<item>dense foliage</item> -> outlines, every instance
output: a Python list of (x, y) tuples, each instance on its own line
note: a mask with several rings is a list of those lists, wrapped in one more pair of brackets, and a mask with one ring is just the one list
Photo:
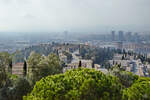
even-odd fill
[[(12, 75), (12, 65), (13, 57), (16, 57), (16, 55), (10, 55), (9, 53), (5, 52), (0, 53), (0, 100), (22, 100), (24, 95), (24, 100), (150, 100), (150, 78), (142, 77), (132, 74), (134, 73), (124, 71), (124, 68), (120, 65), (113, 66), (109, 70), (109, 74), (103, 74), (102, 72), (91, 69), (80, 68), (71, 70), (66, 72), (67, 73), (62, 74), (62, 65), (57, 55), (56, 55), (52, 53), (48, 54), (50, 50), (45, 48), (46, 52), (46, 56), (40, 54), (35, 52), (31, 52), (29, 58), (28, 56), (27, 63), (25, 59), (18, 55), (17, 56), (20, 61), (24, 60), (24, 66), (29, 66), (24, 68), (24, 74), (21, 78), (21, 76)], [(148, 59), (146, 56), (138, 55), (129, 52), (127, 53), (124, 51), (101, 48), (100, 49), (87, 47), (80, 47), (80, 55), (85, 59), (92, 59), (96, 63), (103, 65), (104, 63), (107, 67), (106, 62), (107, 60), (112, 59), (114, 53), (118, 53), (123, 54), (123, 59), (126, 59), (126, 55), (135, 55), (135, 59), (143, 59), (143, 63)], [(72, 55), (67, 52), (63, 52), (67, 57), (68, 61), (72, 59)], [(81, 68), (81, 61), (79, 65)], [(28, 71), (25, 70), (28, 69)]]
[(38, 73), (37, 68), (39, 67), (37, 67), (39, 62), (41, 61), (41, 55), (34, 52), (31, 52), (31, 53), (27, 61), (28, 65), (28, 75), (27, 76), (30, 81), (30, 83), (34, 85), (35, 83), (38, 79), (37, 76), (38, 78)]
[(124, 87), (128, 88), (129, 87), (139, 79), (139, 76), (136, 75), (131, 72), (129, 72), (122, 70), (122, 68), (118, 65), (114, 66), (113, 66), (111, 70), (110, 71), (110, 72), (112, 75), (117, 77), (118, 79), (119, 77), (120, 82)]
[(52, 47), (52, 45), (48, 44), (42, 44), (44, 45), (40, 44), (42, 45), (35, 45), (24, 49), (19, 51), (16, 51), (14, 54), (14, 62), (23, 62), (24, 60), (24, 58), (28, 58), (29, 57), (31, 52), (33, 51), (42, 55), (43, 54), (47, 56), (48, 54), (53, 52)]
[(124, 90), (123, 91), (123, 95), (122, 100), (150, 100), (150, 78), (139, 78), (131, 87)]
[(24, 97), (24, 100), (111, 100), (109, 99), (116, 100), (120, 100), (121, 96), (121, 92), (122, 87), (117, 78), (112, 76), (106, 75), (101, 72), (90, 69), (84, 69), (78, 68), (80, 69), (76, 69), (69, 71), (64, 74), (60, 74), (52, 76), (49, 76), (40, 80), (40, 81), (36, 83), (32, 92), (28, 96)]
[(6, 71), (10, 73), (11, 73), (11, 66), (12, 68), (11, 61), (12, 58), (11, 57), (11, 55), (10, 55), (6, 52), (1, 52), (0, 55), (0, 88), (1, 88), (8, 85), (10, 80), (8, 78), (8, 73), (7, 75)]
[[(33, 52), (31, 53), (29, 58), (26, 63), (26, 61), (24, 61), (24, 66), (26, 66), (26, 67), (23, 67), (23, 76), (20, 76), (12, 75), (12, 67), (13, 69), (12, 62), (12, 55), (11, 55), (6, 52), (2, 52), (4, 53), (0, 53), (0, 100), (21, 100), (24, 98), (22, 97), (28, 94), (26, 93), (30, 93), (33, 88), (34, 84), (43, 77), (50, 75), (52, 75), (57, 74), (62, 72), (62, 67), (60, 66), (60, 62), (58, 57), (54, 54), (50, 54), (47, 56), (41, 56), (40, 54)], [(26, 77), (27, 70), (27, 64), (28, 62), (28, 73)]]
[(37, 82), (34, 88), (30, 94), (24, 97), (24, 100), (150, 100), (150, 78), (139, 77), (129, 72), (122, 71), (117, 74), (114, 76), (106, 75), (100, 72), (101, 71), (96, 71), (92, 69), (87, 69), (79, 68), (77, 69), (71, 70), (63, 74), (60, 74), (46, 77)]
[(36, 81), (40, 80), (43, 77), (47, 77), (45, 76), (57, 74), (62, 72), (62, 69), (59, 58), (54, 54), (50, 54), (47, 56), (41, 56), (40, 54), (33, 52), (32, 52), (29, 57), (27, 63), (28, 61), (28, 79), (29, 79), (31, 84), (34, 85)]
[(80, 55), (81, 55), (83, 59), (92, 59), (95, 64), (100, 64), (105, 66), (106, 63), (107, 65), (107, 61), (112, 59), (114, 54), (115, 50), (107, 48), (108, 49), (104, 48), (97, 48), (85, 47), (81, 47), (80, 50)]

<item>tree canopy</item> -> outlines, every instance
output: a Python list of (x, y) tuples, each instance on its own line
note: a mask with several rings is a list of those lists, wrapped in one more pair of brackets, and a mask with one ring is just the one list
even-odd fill
[(33, 90), (28, 96), (24, 97), (24, 100), (108, 100), (106, 99), (119, 100), (121, 97), (121, 92), (120, 92), (122, 87), (117, 78), (112, 76), (106, 75), (99, 71), (95, 71), (94, 69), (89, 69), (79, 68), (77, 69), (71, 70), (65, 73), (66, 74), (61, 74), (49, 76), (40, 80), (40, 81), (36, 83)]
[(146, 78), (142, 77), (144, 78), (139, 78), (132, 86), (128, 88), (123, 90), (123, 93), (122, 100), (150, 100), (150, 78)]
[(28, 61), (28, 79), (29, 79), (31, 84), (34, 85), (36, 81), (40, 80), (43, 77), (47, 77), (45, 76), (57, 74), (62, 72), (62, 68), (58, 57), (54, 54), (52, 54), (52, 53), (47, 56), (41, 56), (40, 54), (33, 52), (32, 52), (29, 57), (27, 63)]
[[(10, 70), (10, 64), (12, 60), (11, 55), (9, 53), (5, 52), (1, 52), (0, 55), (0, 88), (2, 88), (4, 86), (8, 85), (8, 80), (9, 82), (8, 78), (8, 74), (7, 76), (6, 70)], [(11, 67), (12, 67), (12, 66), (11, 65)]]
[[(143, 77), (139, 77), (130, 73), (123, 71), (122, 71), (118, 74), (114, 76), (110, 75), (106, 75), (99, 71), (93, 70), (95, 69), (77, 68), (79, 69), (75, 69), (65, 72), (67, 73), (61, 74), (53, 75), (43, 78), (39, 81), (38, 81), (34, 87), (34, 88), (30, 94), (24, 97), (24, 100), (149, 100), (150, 98), (150, 78)], [(126, 81), (130, 80), (129, 81), (129, 82)]]

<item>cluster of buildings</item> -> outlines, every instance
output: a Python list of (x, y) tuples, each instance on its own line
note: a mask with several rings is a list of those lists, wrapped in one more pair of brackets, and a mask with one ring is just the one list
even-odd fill
[(23, 71), (24, 63), (15, 63), (17, 64), (13, 64), (12, 69), (12, 74), (18, 75), (19, 76), (23, 76)]
[[(123, 59), (122, 60), (123, 54), (115, 54), (113, 58), (113, 59), (108, 61), (111, 67), (117, 65), (115, 64), (120, 64), (124, 69), (125, 70), (133, 73), (139, 76), (143, 76), (148, 77), (150, 76), (149, 70), (150, 72), (150, 64), (146, 63), (147, 64), (143, 64), (140, 59), (135, 59), (135, 55), (128, 55)], [(87, 60), (83, 59), (82, 58), (79, 54), (79, 50), (80, 49), (76, 48), (71, 52), (73, 58), (71, 62), (69, 63), (67, 63), (67, 65), (63, 70), (63, 72), (68, 71), (66, 70), (74, 69), (78, 68), (80, 63), (81, 63), (81, 66), (87, 68), (94, 68), (94, 69), (102, 71), (104, 73), (108, 73), (108, 70), (104, 68), (102, 68), (102, 66), (98, 64), (93, 64), (93, 61), (91, 59)], [(60, 57), (62, 61), (67, 62), (67, 57), (61, 53), (60, 52)], [(122, 48), (122, 44), (120, 44), (120, 41), (119, 43), (115, 43), (113, 44), (117, 46), (114, 46), (114, 48), (118, 48), (118, 49)], [(132, 47), (131, 45), (132, 49), (134, 46)]]
[(67, 67), (64, 67), (63, 72), (66, 72), (67, 70), (76, 69), (80, 67), (81, 66), (85, 68), (89, 68), (90, 69), (94, 68), (95, 69), (103, 72), (104, 73), (108, 73), (108, 70), (104, 68), (100, 67), (102, 66), (98, 64), (94, 64), (92, 60), (90, 60), (82, 59), (82, 58), (79, 54), (79, 49), (75, 50), (72, 54), (72, 56), (73, 58), (70, 64), (69, 62), (67, 65)]
[[(60, 46), (55, 47), (55, 51), (56, 50), (61, 61), (65, 63), (66, 66), (63, 68), (63, 72), (67, 72), (66, 71), (71, 69), (75, 69), (81, 66), (85, 68), (90, 68), (90, 69), (94, 68), (95, 69), (104, 72), (102, 73), (107, 73), (110, 71), (106, 70), (108, 69), (102, 68), (102, 66), (98, 64), (94, 64), (92, 59), (86, 60), (87, 59), (82, 59), (82, 58), (79, 53), (79, 46), (77, 45), (65, 45), (67, 46), (62, 45)], [(116, 65), (119, 64), (124, 68), (124, 70), (131, 72), (132, 72), (137, 75), (142, 76), (149, 77), (150, 75), (150, 64), (146, 63), (147, 64), (143, 64), (140, 59), (135, 59), (134, 55), (130, 56), (132, 55), (128, 55), (123, 59), (122, 60), (123, 54), (115, 54), (113, 58), (113, 59), (108, 61), (111, 67)], [(13, 74), (21, 76), (23, 75), (23, 69), (24, 63), (17, 63), (13, 65), (12, 70), (12, 74)], [(70, 53), (72, 56), (71, 62), (68, 62), (67, 55), (64, 54), (64, 51)]]
[(139, 76), (143, 76), (148, 77), (150, 76), (149, 69), (150, 71), (150, 64), (143, 64), (140, 59), (134, 59), (134, 57), (132, 56), (127, 56), (127, 58), (126, 59), (122, 59), (122, 56), (124, 55), (120, 54), (116, 54), (112, 60), (109, 60), (110, 66), (114, 66), (118, 64), (120, 64), (123, 69), (127, 71), (131, 72)]
[(118, 41), (110, 42), (94, 41), (94, 44), (91, 40), (91, 42), (87, 42), (91, 45), (93, 45), (97, 47), (104, 48), (121, 49), (120, 50), (132, 51), (137, 53), (146, 54), (150, 54), (150, 43), (142, 43), (128, 42), (122, 42)]
[[(92, 59), (87, 60), (82, 58), (79, 53), (79, 49), (81, 45), (82, 45), (86, 46), (91, 45), (96, 48), (97, 47), (108, 48), (106, 47), (118, 49), (123, 49), (129, 51), (134, 51), (141, 52), (141, 51), (146, 53), (150, 52), (150, 45), (146, 44), (144, 45), (136, 43), (123, 42), (119, 41), (111, 42), (98, 42), (98, 40), (94, 46), (91, 42), (86, 42), (83, 44), (74, 44), (76, 45), (70, 44), (51, 44), (56, 46), (51, 46), (54, 52), (55, 50), (61, 61), (63, 61), (65, 63), (66, 67), (64, 67), (63, 72), (68, 71), (66, 70), (74, 69), (78, 68), (80, 63), (81, 63), (81, 66), (87, 68), (93, 68), (97, 70), (99, 70), (105, 73), (108, 73), (108, 70), (104, 68), (102, 68), (102, 66), (98, 64), (94, 64)], [(122, 59), (123, 54), (116, 54), (111, 61), (110, 59), (109, 62), (110, 66), (113, 66), (117, 64), (121, 64), (122, 67), (127, 71), (132, 72), (137, 75), (142, 76), (150, 76), (149, 74), (150, 68), (150, 64), (143, 64), (140, 59), (135, 59), (134, 56), (127, 56), (126, 59)], [(23, 63), (17, 63), (13, 65), (12, 73), (14, 74), (21, 75), (23, 74)], [(68, 57), (67, 56), (64, 52), (64, 51), (72, 55), (72, 57), (71, 61), (68, 61)], [(119, 37), (123, 37), (122, 32), (118, 32), (120, 33)], [(115, 33), (113, 30), (112, 34), (114, 35)], [(40, 45), (44, 45), (46, 44), (42, 44)]]
[(7, 42), (0, 42), (0, 52), (4, 52), (13, 53), (17, 50), (20, 50), (30, 46), (30, 45), (29, 41), (11, 41)]
[(133, 33), (131, 32), (126, 32), (126, 33), (123, 31), (119, 31), (118, 34), (116, 34), (117, 32), (116, 31), (112, 31), (111, 34), (111, 40), (114, 41), (120, 41), (121, 42), (125, 41), (132, 42), (140, 42), (140, 37), (138, 33), (131, 34)]
[(132, 32), (126, 32), (126, 33), (123, 31), (119, 31), (117, 36), (116, 34), (116, 31), (112, 31), (111, 34), (112, 45), (114, 45), (118, 47), (120, 49), (124, 49), (132, 51), (139, 53), (145, 53), (143, 54), (150, 53), (150, 43), (145, 39), (137, 33), (132, 34)]
[[(132, 51), (138, 53), (149, 54), (150, 52), (150, 39), (149, 41), (150, 36), (149, 35), (136, 33), (131, 32), (117, 31), (119, 32), (115, 31), (111, 31), (111, 34), (107, 34), (103, 36), (104, 35), (98, 35), (92, 36), (94, 37), (89, 39), (85, 41), (84, 40), (84, 44), (94, 45), (94, 46), (103, 48), (107, 48), (110, 47), (108, 48), (119, 49), (124, 49), (128, 51)], [(99, 39), (96, 38), (100, 37), (99, 38)], [(103, 37), (102, 39), (100, 38)]]

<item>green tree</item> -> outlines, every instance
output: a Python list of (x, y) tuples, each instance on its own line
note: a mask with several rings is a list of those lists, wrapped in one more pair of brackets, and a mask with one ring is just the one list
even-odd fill
[(34, 85), (36, 81), (40, 80), (41, 78), (46, 76), (51, 75), (57, 74), (62, 72), (62, 67), (60, 65), (60, 61), (58, 57), (59, 56), (57, 56), (54, 54), (50, 54), (47, 56), (41, 56), (41, 55), (34, 52), (32, 52), (28, 59), (28, 78), (30, 81), (32, 85)]
[(32, 89), (28, 81), (24, 78), (16, 78), (18, 79), (14, 81), (13, 85), (8, 87), (4, 87), (1, 89), (0, 90), (0, 100), (22, 100), (23, 98), (23, 96), (27, 95), (27, 92), (28, 94), (31, 90)]
[(52, 53), (50, 54), (39, 62), (38, 67), (39, 65), (38, 70), (38, 75), (40, 79), (43, 77), (50, 75), (52, 75), (57, 74), (62, 72), (62, 67), (60, 65), (60, 61), (58, 57), (57, 55), (56, 57), (56, 55)]
[(10, 100), (23, 100), (23, 96), (27, 95), (27, 92), (28, 94), (31, 90), (32, 89), (28, 81), (29, 80), (27, 80), (24, 78), (19, 78), (14, 85), (12, 92), (11, 91), (13, 99), (10, 98)]
[(133, 73), (125, 71), (113, 70), (113, 74), (117, 77), (118, 77), (122, 85), (126, 87), (127, 88), (131, 86), (134, 82), (138, 80), (139, 77), (138, 76), (133, 74)]
[(9, 53), (5, 52), (1, 52), (0, 55), (0, 100), (9, 100), (7, 99), (8, 97), (8, 89), (9, 91), (8, 87), (12, 86), (12, 83), (10, 78), (12, 71), (12, 57)]
[(25, 77), (27, 73), (27, 65), (26, 60), (24, 60), (23, 71), (23, 76)]
[(8, 79), (8, 75), (6, 73), (3, 68), (0, 68), (0, 88), (4, 87), (7, 83)]
[(0, 55), (0, 88), (2, 88), (4, 86), (9, 85), (9, 83), (8, 74), (7, 74), (10, 69), (10, 67), (13, 67), (9, 65), (11, 64), (9, 63), (12, 63), (12, 59), (10, 54), (6, 52), (1, 52)]
[(120, 100), (122, 95), (121, 96), (121, 91), (120, 93), (122, 87), (117, 78), (112, 76), (106, 75), (99, 71), (94, 70), (94, 69), (79, 68), (77, 69), (71, 70), (63, 74), (53, 75), (43, 78), (38, 82), (37, 82), (32, 91), (28, 96), (24, 97), (24, 100), (107, 100), (105, 99), (112, 100)]
[(10, 60), (8, 68), (8, 71), (11, 75), (12, 73), (12, 69), (13, 65), (12, 64), (12, 60)]
[(80, 59), (78, 67), (81, 67), (82, 65), (82, 63)]
[(31, 84), (34, 85), (37, 80), (39, 79), (38, 76), (38, 65), (41, 60), (42, 56), (41, 58), (41, 55), (34, 52), (31, 52), (31, 53), (27, 61), (28, 67), (28, 69), (27, 76)]
[(122, 100), (150, 100), (150, 78), (139, 78), (132, 86), (128, 88), (123, 90), (123, 93)]

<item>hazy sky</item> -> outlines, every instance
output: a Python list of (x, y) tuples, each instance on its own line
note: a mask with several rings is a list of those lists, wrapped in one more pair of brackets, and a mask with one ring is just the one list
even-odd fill
[(0, 0), (0, 31), (22, 31), (22, 32), (26, 31), (30, 32), (45, 31), (61, 31), (65, 30), (74, 31), (97, 31), (105, 29), (124, 29), (142, 31), (150, 31), (150, 0)]

